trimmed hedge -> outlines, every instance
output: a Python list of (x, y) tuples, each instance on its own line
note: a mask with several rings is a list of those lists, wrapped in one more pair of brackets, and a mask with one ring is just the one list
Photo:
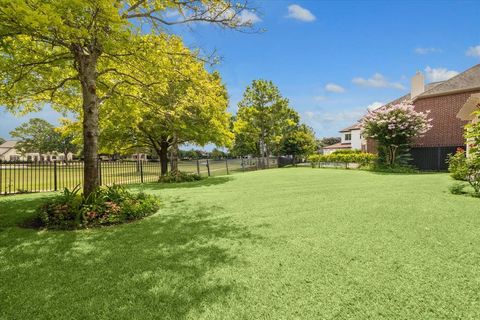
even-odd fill
[(309, 156), (308, 159), (311, 163), (313, 167), (318, 167), (322, 163), (342, 163), (346, 164), (353, 163), (359, 164), (360, 166), (364, 166), (371, 165), (375, 163), (377, 159), (377, 155), (375, 154), (360, 152), (341, 152), (337, 153), (336, 152), (326, 155), (314, 154)]

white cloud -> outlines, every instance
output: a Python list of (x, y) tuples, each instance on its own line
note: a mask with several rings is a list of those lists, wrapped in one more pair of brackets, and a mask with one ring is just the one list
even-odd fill
[(434, 82), (447, 80), (458, 74), (460, 73), (454, 70), (449, 70), (445, 68), (432, 68), (428, 65), (425, 69), (425, 71), (426, 79), (430, 82)]
[(374, 102), (369, 105), (368, 105), (366, 109), (372, 111), (377, 109), (383, 106), (385, 104), (382, 102), (375, 101), (377, 102)]
[(364, 116), (366, 112), (364, 108), (354, 108), (356, 109), (344, 110), (336, 111), (336, 112), (320, 110), (311, 111), (307, 111), (303, 112), (302, 117), (308, 124), (316, 128), (321, 129), (326, 129), (337, 130), (346, 125), (351, 124), (360, 119)]
[(325, 90), (331, 92), (338, 93), (342, 93), (346, 91), (343, 87), (337, 84), (333, 83), (329, 83), (325, 86)]
[(418, 54), (424, 55), (432, 53), (441, 53), (443, 50), (439, 48), (431, 47), (419, 47), (415, 48), (414, 52)]
[[(252, 10), (244, 10), (238, 11), (231, 8), (226, 8), (221, 5), (217, 5), (210, 7), (209, 12), (204, 14), (206, 18), (218, 20), (224, 19), (229, 20), (238, 24), (247, 25), (252, 25), (263, 20)], [(179, 14), (175, 15), (176, 11), (170, 12), (167, 11), (167, 15), (178, 16), (178, 21), (184, 20), (190, 17), (187, 13), (186, 17)], [(204, 25), (209, 25), (209, 23), (204, 21), (196, 21), (189, 24), (192, 25), (199, 24)]]
[(254, 12), (246, 10), (242, 10), (238, 16), (238, 17), (242, 24), (243, 23), (249, 23), (253, 24), (257, 23), (261, 21), (260, 17), (257, 16)]
[(367, 87), (382, 88), (386, 88), (405, 89), (404, 85), (398, 82), (389, 82), (383, 75), (379, 73), (375, 73), (373, 76), (367, 79), (366, 78), (358, 77), (352, 79), (352, 82), (358, 85)]
[(315, 20), (316, 18), (309, 10), (302, 7), (296, 4), (293, 4), (288, 6), (288, 13), (287, 17), (306, 22), (311, 22)]
[(478, 46), (471, 47), (466, 51), (466, 55), (468, 56), (475, 57), (480, 57), (480, 45), (476, 45)]

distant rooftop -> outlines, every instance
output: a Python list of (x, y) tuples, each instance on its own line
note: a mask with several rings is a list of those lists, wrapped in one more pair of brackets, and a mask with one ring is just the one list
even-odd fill
[(7, 148), (9, 149), (15, 147), (15, 145), (16, 145), (18, 141), (10, 140), (8, 141), (7, 141), (0, 145), (0, 148)]
[(339, 131), (340, 132), (348, 132), (352, 130), (361, 129), (361, 124), (359, 123), (352, 125)]

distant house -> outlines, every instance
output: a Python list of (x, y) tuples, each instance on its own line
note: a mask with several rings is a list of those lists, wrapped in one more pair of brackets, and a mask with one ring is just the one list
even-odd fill
[[(465, 147), (464, 132), (464, 125), (473, 120), (469, 116), (468, 111), (474, 104), (480, 92), (480, 63), (467, 70), (449, 79), (444, 81), (425, 84), (423, 74), (419, 72), (412, 77), (410, 93), (391, 101), (383, 106), (392, 105), (404, 102), (412, 103), (416, 111), (423, 112), (430, 110), (429, 116), (432, 120), (432, 128), (422, 137), (415, 138), (411, 146), (412, 164), (421, 170), (443, 170), (447, 169), (446, 161), (448, 154), (455, 152), (458, 147)], [(377, 153), (377, 147), (372, 139), (362, 142), (362, 151)], [(466, 104), (465, 110), (461, 111)]]
[(340, 131), (341, 135), (341, 142), (333, 145), (327, 146), (322, 148), (324, 154), (330, 154), (338, 150), (350, 150), (348, 149), (357, 150), (362, 150), (362, 144), (361, 127), (360, 122), (344, 129)]
[[(27, 153), (23, 154), (18, 150), (15, 147), (18, 141), (7, 141), (0, 145), (0, 161), (64, 161), (66, 156), (62, 153), (54, 152), (43, 154), (32, 152), (34, 153)], [(68, 152), (66, 160), (71, 161), (73, 158), (73, 154)]]

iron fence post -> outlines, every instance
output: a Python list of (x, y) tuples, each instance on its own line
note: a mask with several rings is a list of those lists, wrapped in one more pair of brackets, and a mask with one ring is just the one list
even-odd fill
[(57, 185), (57, 161), (54, 161), (54, 191), (57, 191), (58, 190)]
[(98, 174), (99, 178), (98, 177), (99, 183), (100, 187), (102, 184), (102, 170), (101, 165), (102, 167), (102, 163), (101, 159), (97, 159)]
[(142, 162), (144, 161), (141, 161), (139, 163), (140, 170), (141, 180), (142, 185), (144, 182), (143, 167), (143, 166)]

